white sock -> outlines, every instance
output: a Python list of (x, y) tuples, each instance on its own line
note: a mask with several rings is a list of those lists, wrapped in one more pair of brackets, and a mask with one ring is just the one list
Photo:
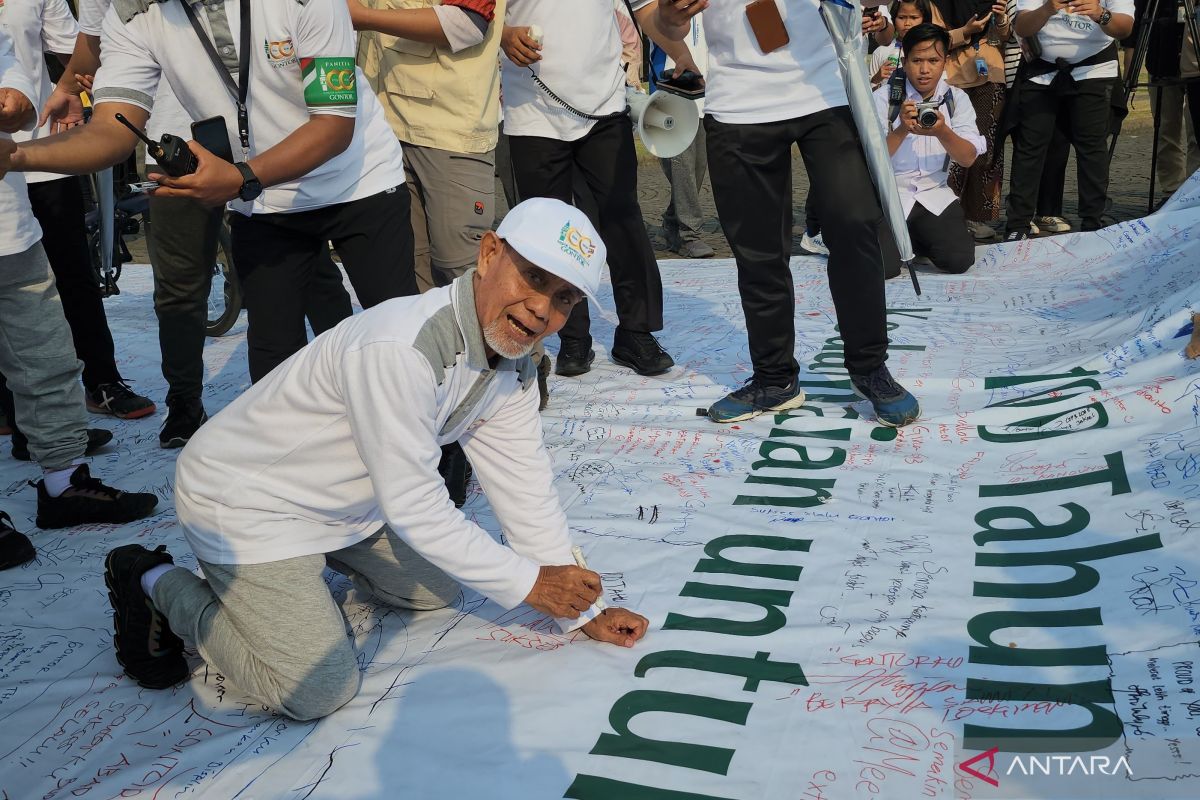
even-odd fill
[(147, 597), (153, 598), (153, 589), (155, 584), (160, 577), (176, 567), (172, 564), (161, 564), (151, 568), (142, 574), (140, 580), (141, 586)]
[(76, 461), (69, 467), (62, 469), (43, 472), (43, 479), (47, 493), (52, 497), (59, 497), (70, 485), (70, 479), (82, 461)]

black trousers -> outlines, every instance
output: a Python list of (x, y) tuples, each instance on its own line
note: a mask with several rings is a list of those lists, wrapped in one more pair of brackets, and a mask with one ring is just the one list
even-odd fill
[[(624, 113), (597, 122), (585, 137), (571, 143), (543, 137), (509, 136), (508, 141), (517, 191), (522, 199), (547, 196), (570, 203), (574, 200), (573, 179), (575, 172), (583, 180), (596, 206), (589, 216), (606, 247), (620, 328), (647, 333), (663, 329), (663, 294), (660, 274), (636, 195), (637, 163), (630, 117)], [(559, 335), (563, 338), (590, 342), (590, 315), (586, 303), (578, 303)]]
[(336, 295), (327, 299), (311, 295), (313, 278), (329, 261), (328, 245), (331, 241), (364, 308), (369, 308), (385, 300), (418, 293), (414, 272), (414, 242), (410, 218), (410, 195), (404, 186), (358, 200), (295, 213), (234, 215), (231, 226), (234, 261), (241, 284), (249, 323), (247, 335), (250, 378), (256, 382), (306, 344), (305, 312), (319, 316), (323, 328), (349, 316), (350, 308)]
[(939, 270), (956, 274), (964, 273), (975, 263), (975, 245), (973, 236), (966, 226), (965, 213), (960, 201), (956, 199), (939, 214), (935, 215), (918, 203), (913, 208), (906, 219), (915, 254), (929, 257)]
[(738, 282), (747, 328), (755, 379), (770, 386), (786, 385), (800, 372), (795, 357), (795, 293), (789, 265), (792, 228), (791, 146), (798, 145), (811, 183), (810, 196), (829, 252), (828, 277), (845, 354), (845, 365), (851, 374), (866, 374), (885, 362), (887, 354), (882, 233), (890, 239), (849, 109), (844, 106), (789, 120), (756, 124), (724, 124), (709, 116), (705, 120), (710, 174), (718, 215), (737, 262)]
[(93, 273), (87, 242), (82, 191), (77, 177), (66, 177), (28, 185), (28, 192), (33, 213), (43, 230), (42, 245), (49, 261), (62, 302), (63, 311), (70, 327), (77, 356), (83, 363), (83, 383), (90, 391), (100, 384), (122, 380), (116, 364), (114, 344), (105, 313), (101, 291)]
[(1021, 84), (1019, 96), (1019, 124), (1013, 134), (1013, 155), (1007, 209), (1007, 230), (1025, 231), (1037, 210), (1038, 194), (1060, 111), (1066, 115), (1064, 129), (1076, 153), (1079, 199), (1078, 206), (1083, 230), (1096, 230), (1103, 227), (1102, 216), (1105, 211), (1109, 176), (1107, 149), (1112, 81), (1108, 79), (1094, 79), (1062, 84), (1045, 86), (1026, 80)]
[[(162, 373), (168, 384), (167, 405), (201, 400), (205, 372), (203, 357), (211, 282), (219, 252), (219, 233), (225, 208), (206, 208), (192, 200), (151, 196), (147, 240), (154, 280), (154, 306), (158, 322)], [(305, 301), (305, 313), (315, 334), (320, 334), (351, 314), (351, 300), (343, 285), (341, 273), (333, 262), (328, 257), (316, 265)]]

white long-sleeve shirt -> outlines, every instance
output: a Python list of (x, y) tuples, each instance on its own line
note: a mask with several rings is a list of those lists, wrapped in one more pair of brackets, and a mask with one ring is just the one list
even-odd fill
[[(31, 99), (35, 108), (40, 112), (53, 89), (44, 56), (48, 54), (72, 54), (79, 28), (65, 0), (8, 0), (1, 3), (0, 26), (4, 27), (12, 40), (15, 56), (31, 79), (37, 95)], [(51, 136), (51, 122), (38, 128), (13, 134), (13, 141), (24, 142)], [(47, 173), (29, 172), (24, 175), (27, 185), (57, 179), (63, 176)]]
[[(0, 256), (12, 255), (29, 249), (41, 239), (41, 229), (31, 211), (25, 178), (19, 173), (9, 171), (0, 181)], [(21, 93), (33, 103), (37, 101), (38, 93), (32, 79), (15, 57), (11, 41), (4, 28), (0, 26), (0, 88), (11, 89)], [(8, 134), (0, 133), (0, 138), (12, 139)], [(34, 126), (32, 122), (26, 129), (31, 131)]]
[[(948, 186), (947, 151), (935, 136), (910, 135), (905, 138), (891, 158), (905, 214), (911, 213), (913, 206), (918, 203), (935, 216), (940, 215), (957, 197)], [(933, 94), (933, 98), (942, 98), (949, 94), (953, 95), (953, 113), (949, 113), (947, 104), (943, 104), (939, 109), (954, 133), (972, 144), (978, 157), (987, 151), (986, 141), (978, 130), (975, 112), (968, 96), (960, 90), (949, 86), (943, 76)], [(886, 83), (874, 92), (876, 108), (887, 129), (892, 130), (901, 124), (900, 119), (889, 125), (888, 87)], [(924, 98), (906, 81), (907, 99), (919, 102)]]
[[(551, 463), (542, 441), (535, 370), (528, 358), (489, 365), (475, 307), (472, 270), (449, 286), (418, 296), (390, 300), (342, 322), (298, 352), (205, 424), (183, 450), (176, 471), (176, 508), (190, 545), (201, 560), (221, 564), (266, 562), (335, 551), (367, 538), (386, 523), (414, 549), (453, 578), (509, 609), (520, 604), (534, 586), (540, 565), (573, 563), (565, 516), (552, 483)], [(442, 444), (461, 443), (511, 546), (502, 545), (454, 507), (437, 468)]]

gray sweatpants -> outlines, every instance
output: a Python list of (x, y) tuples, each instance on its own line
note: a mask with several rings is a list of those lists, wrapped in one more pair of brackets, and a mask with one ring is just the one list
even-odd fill
[(704, 220), (700, 197), (700, 190), (707, 173), (706, 139), (702, 121), (696, 137), (689, 147), (672, 159), (660, 159), (661, 166), (671, 186), (671, 199), (662, 216), (664, 230), (671, 249), (678, 249), (680, 244), (697, 239)]
[(28, 439), (31, 457), (45, 470), (65, 469), (84, 455), (87, 441), (84, 398), (80, 377), (83, 367), (77, 358), (70, 329), (64, 315), (60, 298), (42, 246), (40, 242), (24, 252), (0, 257), (0, 371), (5, 375), (14, 397), (17, 420)]
[(350, 577), (357, 588), (384, 604), (406, 609), (427, 610), (448, 606), (460, 594), (458, 584), (411, 549), (386, 526), (371, 537), (348, 548), (322, 555), (313, 555), (259, 564), (224, 565), (200, 562), (207, 581), (180, 567), (163, 574), (154, 587), (153, 602), (166, 616), (174, 632), (196, 647), (209, 665), (223, 674), (234, 686), (270, 708), (300, 721), (324, 717), (349, 701), (357, 693), (361, 675), (345, 621), (321, 574), (326, 565)]

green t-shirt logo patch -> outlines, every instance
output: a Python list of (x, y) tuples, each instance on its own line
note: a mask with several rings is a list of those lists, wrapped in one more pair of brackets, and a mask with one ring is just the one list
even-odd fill
[(301, 58), (302, 77), (304, 89), (304, 97), (306, 105), (311, 107), (353, 105), (357, 104), (355, 60), (350, 57)]

